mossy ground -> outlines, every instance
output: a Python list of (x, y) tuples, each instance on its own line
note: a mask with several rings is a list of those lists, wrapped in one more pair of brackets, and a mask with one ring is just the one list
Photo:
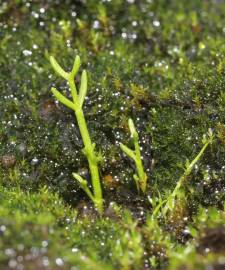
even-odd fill
[[(204, 1), (197, 0), (187, 1), (174, 0), (142, 1), (115, 0), (111, 1), (37, 1), (9, 0), (0, 3), (0, 154), (1, 158), (0, 177), (0, 269), (7, 269), (162, 269), (225, 269), (225, 218), (224, 207), (225, 185), (225, 1), (210, 0)], [(55, 75), (49, 63), (49, 55), (54, 55), (63, 67), (70, 69), (76, 54), (80, 55), (83, 67), (88, 70), (89, 90), (84, 109), (92, 139), (105, 158), (100, 167), (103, 181), (106, 213), (102, 219), (98, 218), (85, 195), (71, 176), (72, 172), (78, 171), (88, 177), (87, 163), (81, 151), (82, 143), (73, 113), (54, 101), (49, 88), (53, 85), (69, 96), (68, 86)], [(156, 220), (152, 216), (152, 206), (148, 198), (155, 198), (160, 194), (163, 198), (172, 191), (182, 173), (186, 159), (192, 160), (201, 148), (201, 138), (210, 128), (214, 131), (215, 139), (191, 174), (185, 187), (185, 195), (169, 218)], [(132, 176), (135, 169), (120, 151), (118, 142), (129, 144), (129, 133), (127, 123), (129, 117), (133, 118), (140, 135), (145, 167), (149, 178), (147, 196), (137, 196)]]

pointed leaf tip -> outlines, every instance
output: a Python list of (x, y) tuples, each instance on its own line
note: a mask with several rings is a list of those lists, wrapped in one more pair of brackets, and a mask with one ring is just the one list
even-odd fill
[(78, 55), (76, 55), (75, 59), (75, 63), (76, 62), (80, 64), (81, 63), (80, 56)]
[(56, 98), (56, 99), (69, 108), (73, 110), (74, 110), (74, 105), (75, 107), (74, 103), (67, 98), (59, 92), (56, 88), (52, 87), (51, 90), (51, 91)]
[(52, 66), (56, 73), (57, 73), (65, 79), (68, 80), (68, 73), (63, 70), (63, 69), (56, 60), (53, 56), (50, 56), (50, 62)]
[(81, 61), (79, 56), (78, 54), (75, 58), (73, 67), (71, 72), (73, 77), (75, 77), (78, 71), (81, 64)]
[(73, 177), (83, 186), (86, 186), (87, 185), (87, 181), (82, 177), (80, 175), (76, 173), (72, 173)]
[(135, 128), (133, 120), (130, 118), (129, 117), (128, 123), (131, 135), (131, 137), (137, 137), (137, 132)]
[(82, 107), (84, 101), (86, 96), (87, 90), (87, 74), (86, 70), (83, 70), (81, 77), (81, 82), (79, 94), (80, 106)]
[(123, 152), (127, 155), (134, 160), (136, 160), (136, 157), (134, 151), (132, 150), (122, 143), (120, 143), (120, 147)]

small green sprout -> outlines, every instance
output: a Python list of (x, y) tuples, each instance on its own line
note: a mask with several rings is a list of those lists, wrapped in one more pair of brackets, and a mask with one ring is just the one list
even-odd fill
[(87, 74), (85, 70), (82, 71), (79, 93), (77, 91), (76, 85), (74, 80), (80, 66), (80, 57), (76, 56), (73, 67), (71, 72), (65, 72), (62, 68), (55, 59), (55, 58), (51, 56), (50, 59), (51, 64), (55, 71), (69, 83), (70, 89), (72, 96), (72, 101), (60, 93), (56, 88), (52, 88), (51, 90), (55, 97), (59, 101), (67, 107), (73, 110), (75, 114), (81, 135), (84, 145), (83, 152), (87, 159), (88, 160), (91, 176), (93, 192), (90, 189), (86, 180), (76, 173), (73, 173), (73, 177), (78, 181), (81, 187), (86, 193), (93, 202), (96, 208), (101, 215), (103, 211), (103, 202), (102, 191), (99, 174), (98, 164), (100, 160), (99, 155), (95, 151), (95, 146), (92, 142), (88, 131), (86, 122), (82, 108), (87, 92)]
[(147, 181), (147, 176), (144, 170), (142, 162), (140, 148), (138, 140), (138, 134), (135, 127), (133, 122), (131, 118), (130, 120), (129, 118), (128, 123), (131, 135), (131, 137), (133, 140), (135, 150), (132, 150), (126, 146), (124, 144), (120, 143), (120, 146), (123, 152), (132, 159), (133, 159), (136, 165), (137, 174), (134, 174), (133, 177), (135, 181), (137, 188), (138, 192), (140, 192), (140, 188), (143, 193), (147, 192), (146, 191)]
[(183, 186), (183, 184), (186, 180), (192, 171), (197, 162), (198, 162), (209, 145), (212, 144), (214, 136), (213, 135), (212, 129), (209, 129), (206, 137), (205, 133), (202, 140), (203, 145), (200, 151), (197, 156), (193, 159), (191, 163), (187, 159), (185, 166), (185, 170), (183, 174), (179, 179), (176, 186), (173, 191), (168, 197), (165, 202), (165, 204), (163, 208), (162, 207), (162, 212), (165, 217), (168, 212), (169, 211), (173, 211), (174, 207), (175, 207), (176, 201), (179, 197), (181, 193), (181, 190)]

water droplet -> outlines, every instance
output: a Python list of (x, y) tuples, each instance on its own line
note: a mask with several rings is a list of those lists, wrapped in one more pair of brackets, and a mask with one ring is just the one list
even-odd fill
[(160, 26), (160, 22), (157, 20), (155, 20), (154, 19), (153, 24), (155, 27), (159, 27)]
[(31, 160), (31, 165), (34, 165), (38, 164), (39, 160), (35, 157)]
[(23, 50), (23, 52), (24, 56), (28, 56), (32, 55), (32, 51), (28, 50)]
[(78, 248), (74, 247), (73, 249), (72, 247), (72, 252), (75, 253), (76, 253), (80, 250)]
[(56, 258), (56, 260), (55, 261), (58, 266), (63, 266), (64, 264), (63, 260), (60, 258)]

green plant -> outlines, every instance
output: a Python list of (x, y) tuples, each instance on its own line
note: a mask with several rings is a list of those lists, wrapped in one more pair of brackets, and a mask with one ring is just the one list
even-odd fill
[(147, 180), (147, 176), (144, 170), (142, 162), (140, 148), (138, 140), (139, 139), (138, 134), (135, 127), (133, 122), (132, 119), (129, 119), (128, 122), (129, 127), (135, 150), (133, 150), (124, 145), (125, 144), (120, 143), (120, 146), (123, 152), (127, 154), (131, 159), (133, 159), (136, 165), (137, 174), (134, 174), (133, 177), (135, 181), (137, 188), (138, 192), (140, 192), (140, 188), (143, 193), (147, 192), (146, 191)]
[(122, 212), (123, 217), (121, 221), (120, 227), (121, 233), (119, 238), (114, 245), (112, 251), (112, 261), (119, 261), (119, 263), (115, 269), (129, 270), (132, 269), (140, 269), (142, 263), (144, 251), (142, 243), (143, 239), (142, 238), (141, 230), (138, 230), (138, 221), (133, 219), (131, 214), (127, 209)]
[(203, 145), (200, 151), (197, 156), (193, 159), (191, 163), (187, 159), (185, 166), (185, 170), (183, 174), (179, 179), (173, 191), (168, 197), (165, 202), (165, 204), (162, 210), (162, 212), (165, 216), (169, 210), (171, 211), (174, 209), (176, 201), (182, 194), (181, 189), (183, 186), (183, 184), (186, 180), (192, 171), (195, 165), (199, 160), (202, 156), (209, 144), (211, 144), (213, 140), (213, 136), (214, 137), (211, 129), (210, 128), (207, 134), (209, 136), (204, 135), (202, 141)]
[(76, 56), (72, 70), (69, 72), (64, 71), (55, 59), (55, 58), (51, 56), (50, 59), (51, 64), (55, 71), (66, 80), (69, 84), (70, 89), (72, 96), (73, 102), (59, 92), (56, 88), (52, 88), (51, 90), (55, 97), (59, 101), (66, 106), (74, 111), (84, 145), (83, 152), (86, 157), (87, 158), (90, 170), (93, 192), (90, 189), (86, 180), (77, 173), (73, 173), (73, 177), (78, 181), (81, 187), (86, 193), (93, 202), (96, 208), (101, 215), (103, 211), (103, 202), (102, 191), (99, 174), (98, 164), (101, 159), (97, 154), (95, 150), (95, 144), (91, 140), (82, 108), (86, 96), (87, 90), (87, 74), (85, 70), (82, 72), (79, 92), (78, 94), (75, 82), (75, 77), (79, 69), (80, 65), (80, 57)]

